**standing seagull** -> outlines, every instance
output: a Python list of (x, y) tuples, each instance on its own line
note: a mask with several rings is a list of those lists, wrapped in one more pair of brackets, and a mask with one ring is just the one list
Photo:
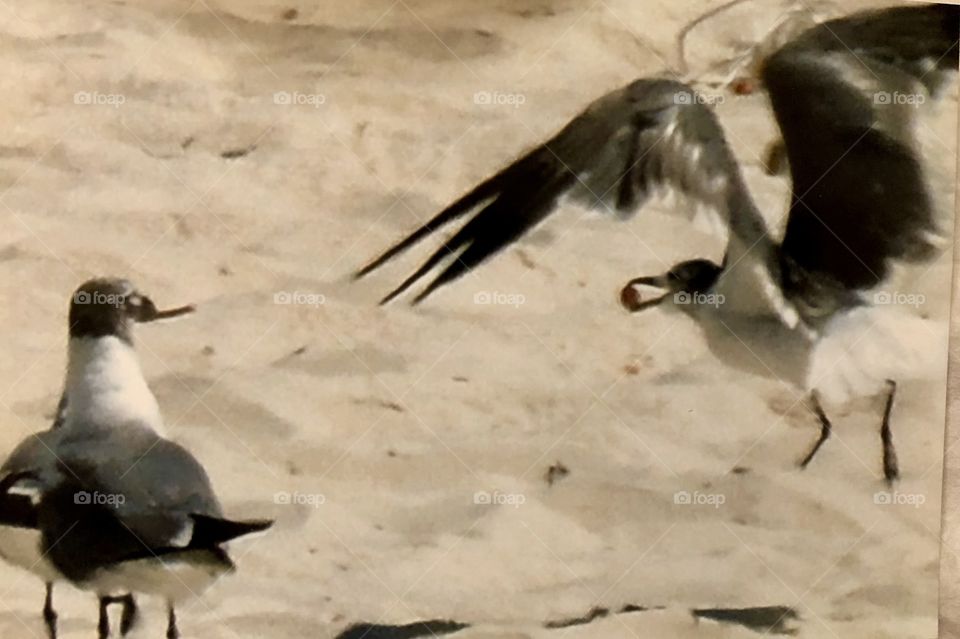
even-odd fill
[[(669, 188), (711, 211), (729, 231), (723, 264), (701, 259), (679, 263), (661, 276), (632, 279), (621, 294), (624, 305), (634, 312), (669, 301), (701, 323), (712, 350), (723, 359), (789, 380), (805, 390), (822, 425), (819, 439), (800, 464), (805, 467), (830, 435), (831, 425), (819, 400), (842, 403), (853, 397), (888, 392), (881, 428), (884, 476), (891, 482), (899, 475), (889, 424), (897, 377), (929, 374), (931, 358), (943, 355), (943, 342), (922, 339), (926, 323), (893, 307), (873, 304), (873, 294), (896, 272), (933, 259), (940, 228), (910, 127), (917, 104), (936, 92), (957, 65), (960, 7), (945, 5), (919, 5), (870, 11), (823, 23), (802, 33), (765, 59), (762, 74), (783, 139), (792, 179), (792, 196), (785, 233), (777, 244), (751, 197), (714, 113), (687, 84), (665, 79), (642, 79), (598, 99), (554, 137), (480, 184), (358, 272), (361, 278), (447, 223), (475, 211), (474, 215), (381, 303), (388, 303), (450, 256), (446, 267), (413, 300), (417, 303), (515, 241), (559, 208), (563, 197), (629, 218), (656, 192)], [(666, 293), (652, 300), (640, 300), (641, 286), (655, 286)]]
[[(268, 528), (272, 521), (233, 522), (224, 518), (204, 468), (186, 449), (163, 437), (159, 407), (142, 374), (132, 340), (133, 323), (172, 317), (190, 311), (191, 307), (162, 311), (124, 279), (97, 279), (86, 282), (74, 294), (70, 308), (70, 341), (65, 393), (66, 409), (60, 426), (32, 437), (18, 448), (0, 480), (0, 501), (15, 493), (33, 493), (34, 511), (20, 523), (40, 532), (40, 550), (57, 576), (96, 593), (101, 599), (100, 637), (109, 636), (104, 604), (133, 592), (161, 596), (168, 604), (167, 639), (178, 638), (175, 604), (200, 593), (235, 567), (222, 546), (231, 539)], [(129, 630), (133, 616), (124, 624)]]
[[(31, 572), (44, 581), (46, 590), (42, 614), (50, 639), (57, 639), (57, 618), (52, 599), (53, 583), (60, 578), (57, 570), (41, 552), (37, 510), (40, 486), (35, 482), (24, 480), (14, 489), (0, 495), (0, 557), (13, 565)], [(0, 478), (28, 469), (45, 458), (43, 440), (52, 437), (54, 432), (62, 426), (66, 418), (67, 395), (64, 391), (58, 404), (56, 418), (50, 430), (29, 436), (20, 443), (0, 467)], [(123, 607), (121, 618), (121, 634), (125, 636), (132, 628), (137, 618), (137, 609), (134, 598), (128, 592), (120, 596), (103, 596), (100, 601), (100, 616), (98, 626), (103, 634), (109, 634), (109, 618), (106, 610), (110, 603), (121, 603)], [(175, 317), (191, 312), (192, 306), (160, 312), (149, 298), (140, 295), (140, 311), (132, 319), (137, 322), (148, 322)], [(88, 293), (78, 292), (76, 302), (85, 303), (89, 302)]]

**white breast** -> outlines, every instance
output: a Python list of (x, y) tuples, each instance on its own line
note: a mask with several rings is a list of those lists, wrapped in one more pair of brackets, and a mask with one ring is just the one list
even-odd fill
[(136, 353), (132, 346), (113, 336), (94, 338), (71, 338), (69, 345), (66, 391), (68, 400), (64, 429), (78, 423), (112, 425), (134, 420), (149, 426), (162, 434), (162, 419), (158, 405), (143, 376)]

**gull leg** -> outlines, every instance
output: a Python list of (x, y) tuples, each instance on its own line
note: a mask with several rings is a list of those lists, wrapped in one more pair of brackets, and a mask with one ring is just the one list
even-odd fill
[(57, 635), (57, 614), (53, 607), (52, 595), (53, 587), (53, 583), (46, 583), (46, 593), (43, 611), (43, 617), (48, 633), (49, 639), (56, 639)]
[(110, 624), (108, 612), (108, 607), (111, 602), (111, 597), (107, 596), (99, 596), (99, 603), (98, 635), (99, 639), (107, 639), (110, 634)]
[(126, 636), (134, 626), (138, 619), (138, 609), (136, 603), (132, 594), (127, 594), (116, 599), (117, 602), (122, 603), (123, 607), (122, 611), (120, 627), (121, 636)]
[(895, 480), (899, 479), (899, 471), (897, 455), (894, 447), (890, 425), (890, 419), (894, 403), (897, 386), (895, 380), (887, 380), (887, 384), (889, 389), (884, 411), (880, 434), (883, 447), (883, 461), (884, 477), (888, 484), (892, 484)]
[(177, 625), (175, 612), (173, 602), (168, 602), (168, 625), (166, 635), (166, 639), (179, 639), (180, 634)]
[(800, 463), (800, 468), (806, 468), (825, 441), (831, 436), (832, 425), (821, 405), (816, 391), (812, 391), (810, 397), (810, 406), (819, 419), (821, 426), (820, 436), (812, 448)]

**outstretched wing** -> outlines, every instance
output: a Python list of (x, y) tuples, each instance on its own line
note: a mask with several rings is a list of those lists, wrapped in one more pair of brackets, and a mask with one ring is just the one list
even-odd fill
[(380, 302), (389, 302), (448, 258), (450, 263), (415, 297), (414, 304), (512, 243), (559, 208), (561, 198), (566, 196), (583, 205), (616, 211), (622, 218), (634, 214), (657, 189), (670, 188), (718, 213), (747, 246), (766, 236), (763, 222), (750, 199), (733, 156), (713, 112), (688, 85), (664, 79), (641, 79), (592, 103), (553, 138), (523, 156), (476, 187), (359, 271), (356, 277), (362, 277), (452, 221), (472, 213), (470, 219), (437, 249), (416, 271)]
[(957, 71), (957, 40), (960, 33), (960, 7), (945, 5), (919, 5), (874, 11), (824, 23), (809, 30), (771, 56), (765, 64), (763, 76), (785, 143), (793, 180), (792, 201), (781, 252), (781, 271), (786, 296), (799, 304), (808, 316), (827, 316), (842, 307), (857, 303), (859, 292), (877, 285), (886, 277), (892, 260), (918, 261), (934, 253), (932, 239), (938, 229), (919, 155), (914, 147), (913, 119), (919, 105), (938, 87), (947, 71)]

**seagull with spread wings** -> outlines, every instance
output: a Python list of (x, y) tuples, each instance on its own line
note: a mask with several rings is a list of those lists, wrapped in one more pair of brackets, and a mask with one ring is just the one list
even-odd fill
[[(881, 429), (884, 477), (893, 482), (899, 471), (889, 423), (898, 378), (921, 376), (944, 357), (944, 345), (927, 324), (876, 297), (895, 272), (933, 260), (948, 228), (940, 221), (912, 128), (919, 105), (938, 93), (958, 64), (959, 7), (945, 5), (917, 5), (864, 12), (813, 26), (771, 54), (764, 62), (761, 73), (781, 135), (793, 185), (785, 231), (778, 242), (754, 202), (716, 116), (690, 85), (669, 79), (641, 79), (598, 99), (554, 136), (474, 188), (359, 271), (363, 277), (459, 217), (470, 218), (413, 273), (381, 301), (393, 300), (438, 266), (443, 268), (412, 300), (416, 304), (514, 242), (569, 201), (613, 212), (620, 218), (630, 218), (654, 195), (668, 189), (715, 214), (729, 234), (723, 263), (700, 259), (681, 262), (662, 275), (636, 278), (623, 289), (621, 300), (633, 312), (657, 306), (678, 308), (701, 323), (711, 349), (726, 361), (792, 382), (807, 393), (821, 424), (820, 436), (800, 464), (805, 467), (831, 434), (831, 423), (820, 401), (840, 404), (854, 397), (887, 394)], [(663, 294), (643, 300), (642, 289), (655, 287)]]

